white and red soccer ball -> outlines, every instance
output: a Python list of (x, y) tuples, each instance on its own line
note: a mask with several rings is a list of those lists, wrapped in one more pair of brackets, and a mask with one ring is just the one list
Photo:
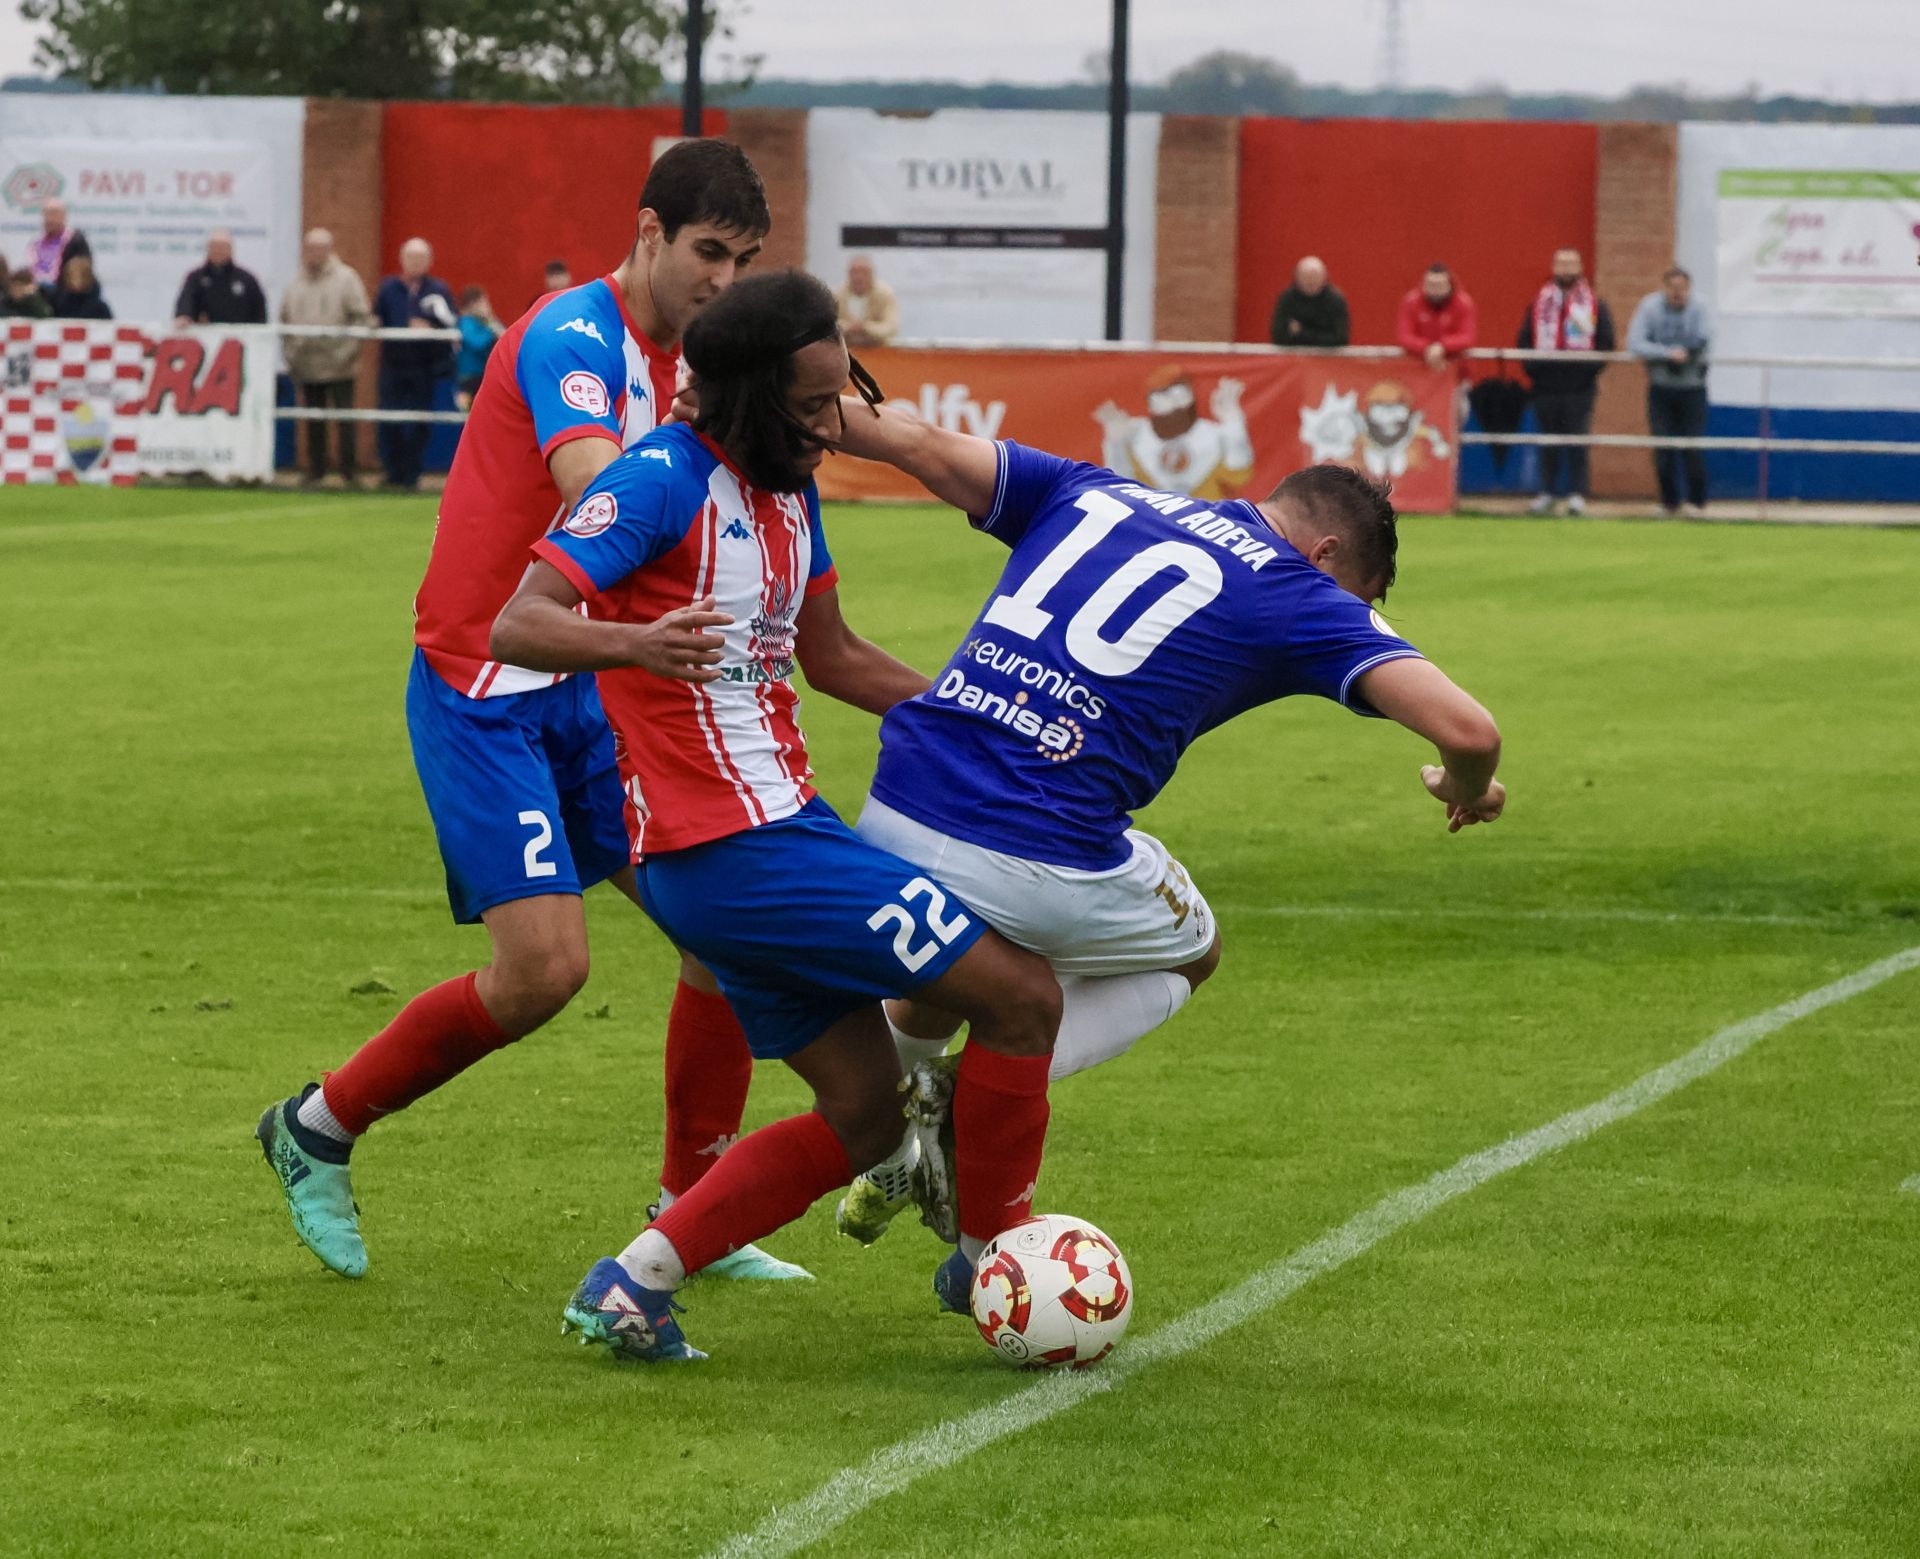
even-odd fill
[(1105, 1357), (1122, 1338), (1132, 1313), (1133, 1284), (1127, 1263), (1110, 1237), (1087, 1221), (1060, 1214), (1035, 1215), (999, 1234), (982, 1252), (970, 1290), (972, 1318), (985, 1341), (1005, 1363), (1024, 1369), (1085, 1368)]

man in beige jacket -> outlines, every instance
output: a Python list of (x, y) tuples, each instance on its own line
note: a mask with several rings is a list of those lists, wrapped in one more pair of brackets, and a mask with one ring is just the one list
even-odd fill
[(884, 346), (890, 343), (898, 330), (900, 321), (898, 300), (892, 288), (876, 278), (872, 261), (867, 255), (855, 255), (850, 260), (846, 285), (835, 293), (840, 329), (847, 344), (852, 347)]
[[(357, 273), (335, 255), (332, 234), (322, 227), (307, 232), (303, 244), (301, 269), (287, 289), (278, 313), (282, 324), (367, 326), (372, 318), (364, 285)], [(355, 403), (355, 378), (363, 342), (347, 337), (291, 336), (284, 338), (284, 354), (303, 403), (310, 408), (351, 409)], [(329, 425), (337, 430), (338, 466), (347, 485), (353, 485), (357, 471), (357, 424), (349, 421), (329, 422), (307, 423), (309, 477), (317, 483), (328, 473), (327, 436)]]

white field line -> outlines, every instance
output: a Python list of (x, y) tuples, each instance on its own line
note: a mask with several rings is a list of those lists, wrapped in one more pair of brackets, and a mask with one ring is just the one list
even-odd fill
[[(1482, 909), (1457, 906), (1428, 909), (1401, 906), (1307, 905), (1254, 905), (1214, 903), (1215, 910), (1237, 915), (1291, 918), (1449, 920), (1652, 924), (1710, 924), (1855, 929), (1865, 922), (1858, 916), (1794, 916), (1732, 912), (1670, 912), (1615, 906), (1528, 909), (1493, 907)], [(98, 879), (79, 877), (0, 878), (0, 892), (98, 894), (197, 893), (236, 898), (281, 899), (292, 891), (282, 884), (255, 882), (217, 882), (202, 878)], [(435, 887), (334, 884), (301, 884), (298, 896), (343, 899), (362, 898), (433, 904), (444, 902), (444, 892)]]
[(1899, 1188), (1902, 1192), (1920, 1197), (1920, 1175), (1916, 1175), (1903, 1182)]
[(1463, 1159), (1422, 1182), (1396, 1191), (1340, 1226), (1118, 1352), (1100, 1368), (1081, 1373), (1056, 1373), (966, 1416), (941, 1423), (879, 1451), (860, 1466), (842, 1471), (805, 1498), (775, 1510), (760, 1525), (719, 1545), (711, 1559), (788, 1555), (815, 1542), (872, 1504), (1004, 1438), (1062, 1414), (1089, 1397), (1117, 1389), (1136, 1373), (1187, 1354), (1276, 1305), (1315, 1278), (1360, 1257), (1386, 1238), (1504, 1173), (1587, 1138), (1721, 1068), (1761, 1040), (1802, 1017), (1850, 999), (1920, 965), (1918, 945), (1729, 1027), (1601, 1100)]

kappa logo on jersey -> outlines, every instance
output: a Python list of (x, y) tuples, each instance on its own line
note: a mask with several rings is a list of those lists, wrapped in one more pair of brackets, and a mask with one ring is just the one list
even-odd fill
[(611, 493), (602, 492), (588, 497), (568, 519), (562, 528), (569, 534), (583, 538), (591, 538), (607, 530), (615, 521), (618, 514), (617, 501)]
[(720, 534), (723, 539), (729, 539), (752, 540), (752, 534), (746, 527), (740, 519), (735, 517)]
[(638, 456), (642, 459), (651, 459), (661, 461), (671, 468), (673, 463), (671, 455), (667, 450), (655, 447), (649, 447), (638, 450)]
[(575, 332), (594, 340), (603, 347), (607, 347), (608, 343), (595, 322), (582, 317), (576, 317), (557, 327), (557, 332)]
[(606, 386), (599, 377), (584, 371), (573, 371), (564, 376), (561, 382), (561, 397), (566, 404), (591, 416), (606, 416), (610, 410), (610, 400)]
[(630, 379), (628, 386), (629, 396), (640, 401), (647, 401), (650, 397), (650, 391), (647, 385), (638, 380)]

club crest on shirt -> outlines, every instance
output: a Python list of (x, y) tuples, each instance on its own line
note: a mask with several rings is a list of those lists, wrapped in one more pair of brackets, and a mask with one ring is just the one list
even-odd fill
[(561, 397), (566, 404), (591, 416), (605, 416), (610, 408), (610, 400), (605, 383), (595, 375), (584, 371), (574, 371), (565, 375), (560, 383)]
[(602, 492), (587, 497), (567, 520), (562, 528), (569, 534), (582, 538), (597, 536), (609, 528), (617, 518), (617, 501), (611, 493)]
[(750, 665), (762, 674), (751, 680), (783, 681), (790, 678), (794, 670), (793, 650), (795, 604), (791, 588), (782, 580), (771, 584), (764, 609), (750, 620), (750, 636), (748, 654)]

